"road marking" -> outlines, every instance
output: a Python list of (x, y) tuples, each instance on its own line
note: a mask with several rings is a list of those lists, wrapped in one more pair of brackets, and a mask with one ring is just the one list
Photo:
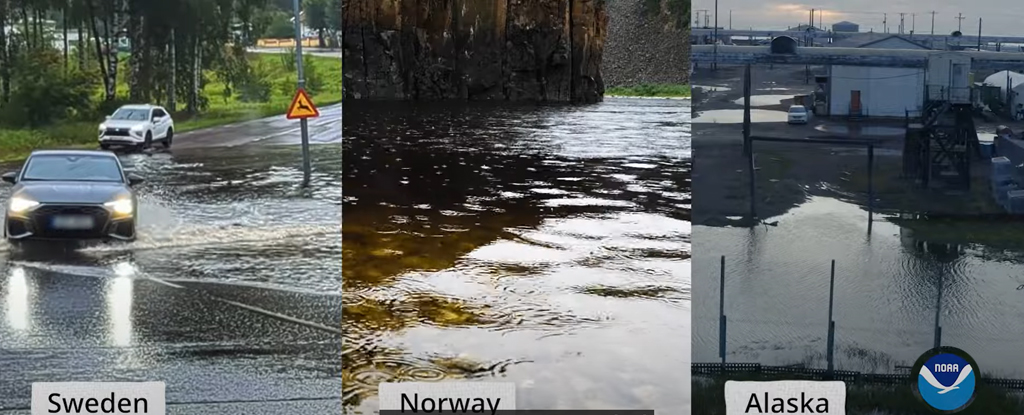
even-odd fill
[(336, 328), (304, 320), (235, 301), (228, 300), (203, 290), (193, 289), (166, 281), (155, 277), (147, 276), (141, 277), (173, 288), (189, 290), (200, 292), (214, 300), (272, 318), (335, 334), (341, 335), (342, 331), (340, 327)]

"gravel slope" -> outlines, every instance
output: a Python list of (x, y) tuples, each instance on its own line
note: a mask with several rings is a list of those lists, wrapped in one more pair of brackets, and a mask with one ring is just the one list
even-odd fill
[(675, 29), (666, 23), (667, 19), (650, 19), (644, 11), (642, 0), (606, 0), (609, 19), (609, 31), (605, 46), (602, 72), (606, 86), (625, 86), (648, 83), (689, 84), (689, 55), (690, 51), (689, 28), (681, 30)]

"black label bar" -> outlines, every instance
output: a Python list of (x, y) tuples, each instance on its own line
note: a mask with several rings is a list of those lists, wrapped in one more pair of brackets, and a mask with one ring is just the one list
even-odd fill
[(620, 410), (612, 409), (570, 409), (566, 410), (552, 409), (510, 409), (494, 411), (486, 410), (478, 412), (458, 410), (454, 411), (450, 409), (427, 411), (399, 410), (393, 409), (391, 410), (381, 410), (379, 415), (435, 414), (476, 414), (499, 415), (654, 415), (654, 409), (624, 409)]

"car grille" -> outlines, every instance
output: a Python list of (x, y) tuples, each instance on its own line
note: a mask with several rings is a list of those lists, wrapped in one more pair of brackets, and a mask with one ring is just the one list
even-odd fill
[[(107, 210), (99, 206), (44, 205), (38, 208), (33, 212), (31, 217), (36, 236), (44, 238), (65, 238), (78, 239), (102, 237), (108, 224), (110, 214)], [(58, 215), (83, 215), (92, 216), (95, 226), (91, 229), (75, 230), (55, 229), (51, 227), (52, 218)]]
[(107, 128), (105, 131), (105, 135), (108, 136), (129, 136), (129, 129), (123, 128)]

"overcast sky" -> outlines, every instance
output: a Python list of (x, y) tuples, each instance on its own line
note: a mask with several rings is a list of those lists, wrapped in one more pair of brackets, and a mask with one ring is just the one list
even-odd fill
[[(916, 33), (929, 34), (933, 28), (931, 11), (935, 11), (935, 33), (950, 33), (958, 28), (957, 13), (963, 13), (962, 30), (965, 35), (978, 34), (978, 18), (982, 18), (982, 32), (986, 35), (1024, 36), (1024, 2), (1007, 0), (983, 0), (943, 5), (939, 2), (916, 0), (830, 0), (808, 3), (754, 0), (718, 0), (718, 23), (720, 27), (728, 28), (731, 13), (732, 28), (781, 29), (809, 22), (811, 9), (823, 10), (821, 17), (822, 25), (830, 29), (831, 24), (844, 20), (859, 24), (862, 32), (873, 30), (881, 33), (885, 25), (891, 33), (897, 33), (900, 21), (900, 13), (904, 13), (905, 32), (915, 29)], [(699, 10), (706, 9), (712, 27), (714, 23), (714, 0), (694, 0), (692, 4), (694, 27), (703, 27), (705, 12)], [(819, 19), (816, 13), (815, 25)]]

